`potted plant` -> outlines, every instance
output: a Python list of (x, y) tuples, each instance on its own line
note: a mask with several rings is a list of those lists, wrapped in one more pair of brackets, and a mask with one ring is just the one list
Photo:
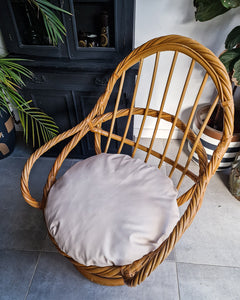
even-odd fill
[[(33, 146), (46, 142), (58, 133), (58, 128), (53, 119), (38, 108), (32, 106), (32, 101), (24, 99), (19, 92), (19, 89), (25, 85), (22, 77), (26, 77), (31, 78), (33, 75), (31, 71), (18, 63), (22, 60), (21, 59), (2, 57), (0, 57), (0, 159), (10, 154), (13, 149), (15, 138), (14, 126), (12, 119), (12, 110), (17, 110), (23, 130), (26, 142), (28, 142), (31, 134), (31, 139)], [(26, 0), (26, 3), (35, 7), (37, 12), (37, 17), (42, 16), (49, 40), (49, 41), (53, 46), (57, 45), (58, 41), (62, 41), (62, 34), (66, 34), (65, 28), (54, 12), (55, 11), (61, 11), (67, 13), (66, 11), (52, 4), (46, 0)]]
[[(240, 83), (240, 26), (236, 26), (227, 36), (225, 43), (226, 50), (219, 57), (226, 68), (233, 83), (233, 95), (235, 94)], [(196, 20), (203, 22), (211, 19), (226, 12), (230, 9), (240, 6), (240, 0), (231, 1), (217, 0), (219, 1), (203, 0), (194, 0), (194, 5), (196, 8), (195, 16)], [(221, 104), (219, 104), (213, 113), (204, 132), (203, 138), (201, 140), (206, 151), (209, 159), (211, 159), (212, 154), (220, 140), (222, 135), (223, 119)], [(235, 158), (236, 154), (240, 149), (240, 129), (239, 118), (240, 112), (237, 106), (235, 106), (235, 112), (234, 135), (229, 147), (221, 162), (218, 170), (224, 169), (230, 167)], [(193, 123), (193, 130), (196, 134), (200, 129), (206, 115), (209, 106), (208, 105), (199, 108), (196, 113), (195, 119)], [(193, 158), (197, 159), (197, 155)], [(190, 149), (191, 145), (189, 145)]]

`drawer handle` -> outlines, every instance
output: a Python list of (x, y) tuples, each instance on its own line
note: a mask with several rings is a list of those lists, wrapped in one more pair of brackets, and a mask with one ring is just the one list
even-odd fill
[(35, 74), (32, 80), (34, 83), (40, 84), (46, 82), (46, 79), (44, 75), (40, 75), (38, 73), (36, 76)]
[(99, 86), (103, 86), (107, 85), (108, 81), (109, 80), (105, 77), (103, 78), (95, 78), (95, 85)]

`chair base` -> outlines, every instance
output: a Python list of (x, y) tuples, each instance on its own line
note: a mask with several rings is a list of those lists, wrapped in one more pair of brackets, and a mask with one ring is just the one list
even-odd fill
[[(89, 267), (82, 268), (84, 267), (81, 267), (75, 266), (80, 273), (90, 281), (100, 285), (111, 286), (120, 286), (125, 285), (124, 281), (121, 275), (115, 276), (109, 276), (105, 273), (103, 276), (101, 273), (93, 273), (88, 271), (87, 268)], [(99, 269), (101, 269), (100, 267)]]
[(60, 249), (54, 238), (52, 236), (48, 230), (48, 234), (50, 239), (53, 243), (57, 250), (73, 264), (82, 275), (92, 282), (96, 283), (97, 284), (108, 286), (121, 286), (126, 284), (123, 279), (122, 272), (123, 266), (108, 266), (104, 267), (92, 266), (86, 266), (79, 263), (74, 260)]

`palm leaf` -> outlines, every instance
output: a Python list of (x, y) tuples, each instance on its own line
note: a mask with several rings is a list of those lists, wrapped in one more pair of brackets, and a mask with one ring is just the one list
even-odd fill
[(16, 59), (6, 58), (0, 57), (0, 73), (3, 71), (7, 72), (12, 79), (16, 77), (20, 78), (21, 79), (20, 75), (27, 76), (25, 77), (31, 78), (33, 74), (32, 73), (32, 72), (25, 67), (17, 63), (14, 62), (17, 61), (24, 61), (24, 59)]
[(29, 139), (29, 124), (31, 128), (31, 134), (33, 147), (35, 147), (36, 143), (36, 137), (37, 139), (37, 143), (39, 147), (42, 143), (45, 143), (50, 139), (54, 137), (58, 132), (58, 128), (57, 126), (51, 117), (44, 113), (39, 110), (39, 108), (33, 107), (26, 108), (20, 107), (18, 107), (19, 114), (21, 117), (20, 116), (20, 121), (23, 127), (23, 128), (26, 141), (27, 143)]
[(71, 15), (71, 13), (53, 4), (46, 0), (28, 0), (31, 2), (38, 2), (36, 3), (40, 4), (45, 7), (49, 7), (55, 10)]
[(9, 104), (7, 103), (6, 98), (4, 92), (3, 92), (1, 87), (2, 87), (0, 84), (0, 106), (1, 110), (7, 111), (6, 110), (10, 113), (11, 113), (9, 108)]
[(58, 39), (62, 41), (60, 42), (63, 42), (62, 36), (61, 35), (54, 26), (52, 26), (51, 22), (45, 17), (43, 15), (43, 19), (46, 29), (47, 33), (52, 44), (55, 45), (57, 44)]
[(31, 133), (33, 147), (37, 143), (39, 147), (41, 144), (46, 142), (58, 133), (58, 128), (54, 120), (43, 112), (41, 112), (38, 108), (30, 106), (31, 100), (27, 101), (19, 94), (18, 90), (21, 86), (25, 86), (21, 76), (32, 77), (32, 72), (26, 68), (16, 63), (20, 59), (14, 59), (4, 58), (0, 57), (0, 108), (5, 110), (7, 109), (11, 114), (9, 107), (9, 102), (12, 107), (16, 108), (19, 114), (19, 118), (23, 128), (25, 138), (27, 143), (29, 141), (30, 131)]
[(43, 18), (44, 24), (49, 38), (54, 46), (57, 45), (59, 40), (63, 42), (62, 35), (66, 35), (66, 30), (64, 26), (57, 16), (54, 12), (55, 11), (66, 13), (71, 15), (72, 14), (63, 9), (53, 4), (46, 0), (28, 0), (31, 4), (35, 5), (41, 14)]

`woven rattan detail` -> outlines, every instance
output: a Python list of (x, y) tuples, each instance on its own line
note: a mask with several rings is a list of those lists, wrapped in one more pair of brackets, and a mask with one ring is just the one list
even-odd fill
[[(22, 173), (21, 186), (23, 196), (28, 204), (36, 208), (44, 209), (48, 193), (55, 181), (58, 172), (63, 162), (70, 152), (89, 131), (94, 132), (96, 153), (102, 153), (101, 142), (102, 136), (107, 138), (106, 152), (111, 139), (120, 142), (119, 154), (124, 144), (133, 147), (133, 156), (138, 148), (146, 153), (146, 162), (151, 155), (159, 159), (159, 168), (164, 162), (172, 167), (170, 177), (177, 169), (182, 175), (176, 188), (179, 188), (184, 177), (188, 176), (193, 182), (192, 186), (178, 198), (178, 206), (189, 200), (187, 208), (172, 232), (159, 248), (129, 265), (104, 267), (92, 266), (87, 267), (74, 261), (64, 253), (57, 249), (72, 262), (82, 274), (92, 281), (104, 285), (124, 285), (135, 286), (143, 281), (169, 254), (185, 231), (191, 224), (202, 203), (203, 198), (208, 182), (217, 169), (231, 139), (233, 130), (233, 105), (231, 84), (225, 68), (216, 56), (208, 49), (192, 39), (176, 35), (171, 35), (151, 40), (131, 52), (118, 66), (109, 80), (104, 94), (100, 97), (95, 106), (86, 119), (73, 128), (59, 135), (37, 150), (28, 160)], [(144, 125), (145, 119), (149, 116), (157, 119), (157, 127), (161, 119), (165, 120), (172, 124), (166, 148), (162, 154), (152, 149), (152, 142), (149, 148), (140, 144), (141, 130), (136, 140), (127, 139), (127, 131), (132, 117), (137, 115), (143, 116), (142, 124)], [(57, 143), (72, 136), (71, 140), (58, 156), (50, 172), (44, 189), (42, 201), (35, 200), (31, 195), (29, 189), (29, 178), (32, 167), (38, 158)], [(176, 114), (172, 115), (164, 111), (164, 104), (170, 84), (178, 53), (182, 53), (192, 58), (192, 62), (190, 66), (181, 97), (177, 106)], [(200, 137), (214, 108), (219, 100), (222, 104), (224, 115), (224, 127), (222, 139), (214, 153), (210, 162), (208, 162), (206, 153), (200, 141)], [(154, 110), (150, 108), (151, 96), (153, 91), (156, 72), (159, 61), (159, 53), (171, 50), (175, 53), (170, 70), (160, 110)], [(190, 128), (201, 94), (209, 76), (215, 84), (218, 94), (202, 127), (197, 137)], [(187, 125), (179, 119), (180, 111), (195, 62), (201, 65), (206, 72), (197, 96), (193, 101), (192, 110)], [(135, 107), (135, 99), (144, 58), (155, 54), (155, 65), (146, 108)], [(127, 109), (118, 109), (123, 84), (126, 70), (139, 63), (138, 74), (131, 107)], [(175, 160), (170, 159), (167, 154), (167, 149), (170, 144), (174, 127), (184, 132), (182, 142)], [(117, 79), (121, 80), (119, 96), (116, 100), (116, 105), (114, 111), (105, 113), (105, 109)], [(178, 160), (186, 140), (192, 141), (193, 147), (186, 164), (182, 166)], [(117, 119), (123, 117), (128, 118), (125, 132), (123, 136), (116, 135), (112, 130)], [(199, 155), (199, 174), (192, 173), (188, 168), (194, 151)], [(102, 128), (102, 124), (112, 119), (111, 129), (107, 131)], [(153, 135), (153, 142), (156, 134), (156, 129)], [(52, 242), (57, 246), (51, 235)]]

